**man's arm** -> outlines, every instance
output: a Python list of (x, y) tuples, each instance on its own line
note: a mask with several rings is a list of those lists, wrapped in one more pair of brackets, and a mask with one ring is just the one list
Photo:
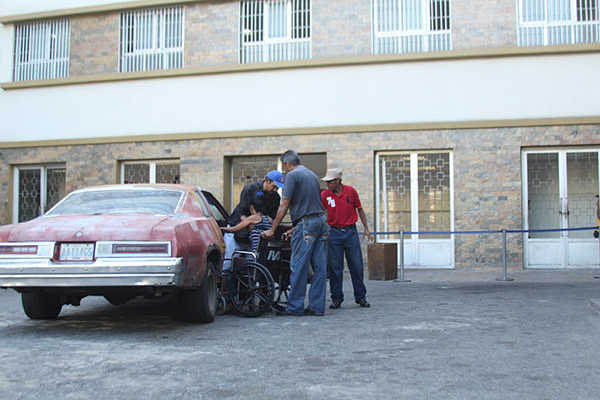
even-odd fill
[(279, 206), (275, 220), (273, 222), (272, 227), (268, 230), (263, 232), (262, 235), (263, 237), (268, 238), (272, 237), (276, 230), (278, 226), (287, 213), (290, 203), (290, 199), (284, 198)]
[(364, 235), (367, 239), (369, 241), (373, 241), (374, 239), (372, 237), (368, 228), (367, 219), (366, 221), (366, 216), (362, 207), (361, 207), (357, 209), (360, 219), (363, 225), (364, 231)]
[(227, 233), (233, 233), (238, 232), (248, 227), (249, 225), (261, 223), (262, 219), (259, 215), (252, 215), (248, 217), (244, 217), (240, 223), (235, 226), (231, 227), (222, 227), (220, 228), (222, 232)]

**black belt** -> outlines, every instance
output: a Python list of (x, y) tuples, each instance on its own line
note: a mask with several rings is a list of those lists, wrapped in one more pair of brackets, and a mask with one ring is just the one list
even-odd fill
[(319, 217), (323, 215), (323, 213), (316, 213), (312, 214), (306, 215), (293, 221), (292, 222), (293, 226), (295, 227), (299, 222), (308, 220), (309, 219), (315, 218)]
[(345, 232), (349, 230), (354, 230), (356, 229), (356, 225), (355, 223), (344, 227), (338, 227), (330, 226), (330, 228), (340, 230), (341, 232)]

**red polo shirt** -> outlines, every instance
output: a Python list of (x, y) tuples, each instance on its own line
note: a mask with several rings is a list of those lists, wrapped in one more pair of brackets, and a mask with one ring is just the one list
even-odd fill
[(327, 211), (327, 222), (330, 226), (342, 228), (353, 224), (357, 222), (358, 218), (356, 209), (361, 208), (362, 206), (357, 193), (353, 187), (343, 184), (341, 193), (337, 195), (328, 189), (321, 192), (322, 204)]

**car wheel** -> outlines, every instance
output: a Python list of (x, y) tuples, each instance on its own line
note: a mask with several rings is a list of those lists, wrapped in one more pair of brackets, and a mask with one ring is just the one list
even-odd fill
[(217, 278), (214, 265), (210, 261), (207, 262), (206, 271), (200, 287), (187, 290), (182, 293), (182, 306), (186, 319), (191, 322), (209, 323), (213, 321), (216, 315), (218, 302), (217, 289)]
[(62, 304), (60, 302), (59, 296), (45, 293), (43, 292), (33, 292), (29, 293), (21, 293), (22, 301), (22, 305), (25, 313), (29, 318), (37, 320), (51, 320), (57, 318), (62, 308)]

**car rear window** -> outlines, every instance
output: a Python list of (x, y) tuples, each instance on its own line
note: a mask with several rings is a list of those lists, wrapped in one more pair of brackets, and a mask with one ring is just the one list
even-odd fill
[(134, 190), (102, 190), (73, 193), (68, 196), (46, 215), (54, 216), (59, 215), (88, 214), (116, 214), (120, 213), (135, 214), (174, 214), (183, 194), (181, 191), (169, 190), (151, 189), (145, 190), (136, 189)]

